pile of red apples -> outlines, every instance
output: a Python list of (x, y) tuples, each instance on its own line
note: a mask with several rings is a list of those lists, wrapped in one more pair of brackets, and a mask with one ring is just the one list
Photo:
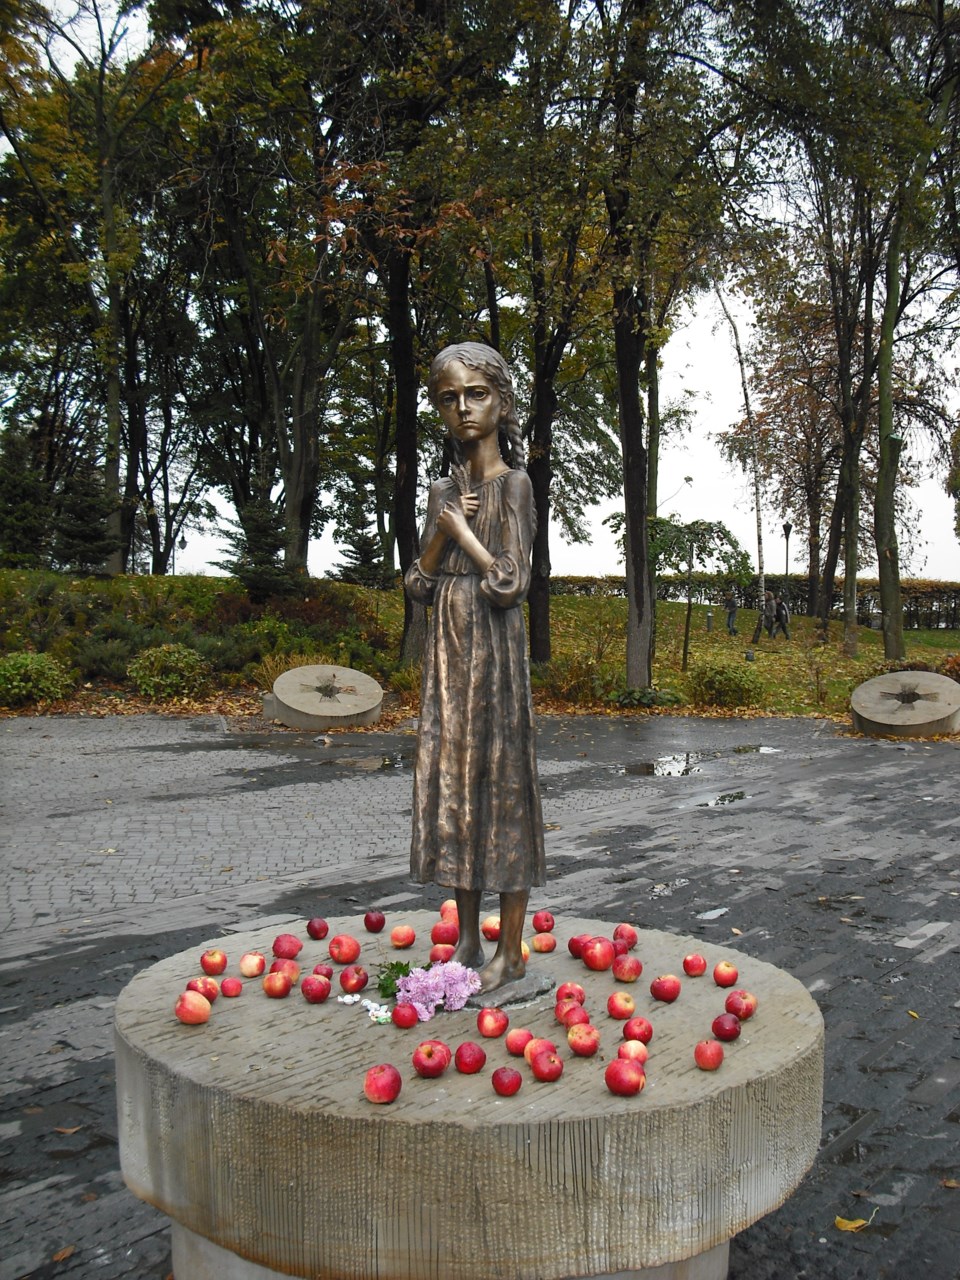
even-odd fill
[[(635, 952), (640, 934), (630, 923), (620, 923), (607, 935), (578, 934), (568, 939), (568, 952), (582, 962), (591, 992), (597, 991), (594, 975), (609, 974), (617, 988), (602, 995), (601, 1017), (588, 1008), (587, 987), (576, 981), (563, 982), (555, 992), (554, 1018), (557, 1028), (554, 1039), (522, 1026), (512, 1026), (506, 1010), (483, 1007), (476, 1017), (477, 1040), (464, 1040), (454, 1049), (441, 1038), (420, 1039), (409, 1056), (414, 1079), (436, 1079), (450, 1068), (470, 1076), (484, 1071), (495, 1049), (504, 1061), (489, 1064), (492, 1091), (504, 1098), (517, 1094), (527, 1078), (544, 1085), (559, 1081), (569, 1060), (596, 1057), (605, 1062), (603, 1077), (607, 1090), (621, 1097), (637, 1096), (644, 1089), (656, 1008), (681, 999), (683, 981), (672, 973), (658, 975), (648, 984), (652, 1003), (640, 1012), (637, 997), (623, 988), (639, 981), (644, 966)], [(184, 1024), (205, 1024), (217, 997), (237, 998), (251, 980), (258, 979), (263, 994), (270, 999), (285, 999), (297, 985), (308, 1004), (321, 1004), (329, 998), (335, 981), (345, 995), (359, 994), (370, 983), (359, 939), (346, 932), (329, 937), (328, 923), (318, 916), (306, 922), (306, 933), (313, 942), (326, 942), (327, 956), (303, 974), (303, 940), (286, 932), (275, 937), (271, 964), (261, 951), (246, 951), (238, 961), (239, 976), (225, 976), (229, 959), (219, 946), (203, 952), (199, 960), (203, 974), (190, 980), (174, 1006), (176, 1017)], [(724, 1060), (724, 1047), (739, 1039), (742, 1024), (755, 1014), (758, 1001), (748, 990), (733, 989), (739, 977), (735, 964), (724, 958), (712, 970), (714, 985), (727, 992), (723, 1008), (713, 1019), (708, 1036), (695, 1043), (692, 1060), (702, 1071), (716, 1071)], [(430, 963), (451, 960), (459, 937), (456, 902), (445, 901), (430, 934)], [(363, 1081), (364, 1096), (374, 1104), (390, 1103), (400, 1095), (404, 1076), (392, 1062), (369, 1067)], [(524, 956), (556, 950), (555, 916), (546, 909), (532, 915), (533, 937), (523, 944)], [(394, 1029), (408, 1033), (420, 1023), (414, 1005), (396, 1002), (390, 1017)], [(416, 942), (416, 932), (409, 924), (397, 924), (389, 932), (390, 947), (405, 952)], [(707, 975), (707, 958), (696, 952), (681, 957), (685, 979), (697, 980)], [(369, 909), (362, 919), (366, 934), (380, 935), (387, 925), (383, 911)], [(615, 1057), (602, 1052), (603, 1028), (620, 1027)], [(499, 938), (500, 918), (488, 915), (480, 927), (489, 942)]]

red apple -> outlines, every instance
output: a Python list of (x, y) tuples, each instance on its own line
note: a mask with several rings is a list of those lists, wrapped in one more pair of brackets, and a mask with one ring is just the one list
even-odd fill
[(186, 989), (203, 995), (211, 1004), (217, 999), (220, 989), (216, 979), (205, 974), (188, 980)]
[(563, 1071), (563, 1061), (555, 1051), (545, 1050), (534, 1055), (530, 1063), (531, 1071), (537, 1080), (543, 1082), (553, 1082), (560, 1078)]
[(313, 1004), (322, 1003), (327, 1000), (331, 990), (331, 984), (330, 979), (321, 975), (312, 974), (305, 976), (300, 985), (301, 993), (307, 1002)]
[(627, 942), (621, 938), (611, 939), (614, 949), (614, 958), (626, 955), (629, 950)]
[(535, 934), (531, 942), (532, 951), (539, 953), (549, 953), (555, 951), (557, 943), (555, 936), (549, 932), (540, 932)]
[(327, 935), (329, 931), (329, 926), (326, 920), (319, 917), (315, 917), (310, 919), (306, 924), (306, 930), (311, 939), (316, 940), (323, 940)]
[(586, 1012), (581, 1004), (575, 1000), (569, 999), (565, 999), (556, 1003), (554, 1010), (555, 1019), (560, 1025), (567, 1026), (567, 1017), (576, 1010)]
[(739, 1037), (741, 1033), (741, 1021), (735, 1014), (726, 1012), (714, 1018), (711, 1027), (713, 1035), (719, 1040), (729, 1042)]
[(686, 975), (693, 977), (701, 976), (706, 970), (707, 964), (705, 957), (698, 953), (690, 953), (685, 955), (682, 961), (682, 966)]
[(295, 959), (301, 950), (303, 945), (302, 941), (292, 934), (286, 933), (277, 936), (273, 943), (273, 953), (275, 957), (283, 959)]
[(258, 951), (249, 951), (242, 955), (239, 962), (239, 967), (241, 975), (248, 978), (257, 977), (264, 973), (266, 962), (264, 955)]
[(407, 1029), (416, 1025), (419, 1019), (415, 1005), (404, 1002), (400, 1002), (394, 1006), (391, 1015), (392, 1022), (398, 1027)]
[(581, 959), (583, 947), (590, 939), (591, 935), (587, 934), (580, 934), (572, 937), (568, 940), (568, 951), (575, 959)]
[(653, 1025), (645, 1018), (638, 1015), (625, 1022), (623, 1029), (623, 1039), (636, 1039), (648, 1045), (653, 1035)]
[(439, 914), (442, 920), (451, 920), (455, 923), (459, 923), (459, 917), (458, 906), (455, 898), (451, 898), (444, 901), (439, 908)]
[(530, 947), (526, 941), (522, 941), (520, 949), (521, 951), (521, 957), (525, 965), (528, 962), (530, 957)]
[(402, 1085), (402, 1079), (399, 1071), (392, 1064), (380, 1064), (368, 1069), (365, 1075), (363, 1088), (365, 1096), (371, 1103), (380, 1104), (387, 1104), (393, 1102), (400, 1093)]
[(433, 1040), (427, 1040), (418, 1045), (412, 1056), (412, 1065), (419, 1076), (426, 1078), (434, 1078), (440, 1076), (449, 1065), (452, 1056), (448, 1048), (440, 1042)]
[(243, 985), (241, 980), (233, 975), (222, 979), (220, 986), (220, 990), (222, 995), (227, 998), (234, 998), (242, 995)]
[(501, 1096), (511, 1096), (517, 1093), (522, 1084), (522, 1077), (520, 1072), (513, 1068), (504, 1066), (496, 1069), (492, 1074), (491, 1081), (495, 1092)]
[(406, 949), (412, 946), (415, 940), (416, 936), (414, 929), (408, 925), (397, 925), (392, 930), (390, 936), (392, 946), (397, 949)]
[(555, 919), (552, 913), (546, 909), (535, 912), (532, 918), (532, 927), (538, 933), (542, 932), (549, 933), (555, 928)]
[(263, 990), (268, 997), (278, 999), (288, 997), (292, 988), (292, 984), (287, 974), (281, 971), (271, 971), (263, 977)]
[(435, 944), (431, 949), (428, 956), (430, 963), (444, 963), (448, 962), (453, 958), (456, 949), (453, 945), (447, 944)]
[(463, 1074), (474, 1074), (480, 1071), (486, 1063), (487, 1056), (485, 1050), (479, 1045), (474, 1042), (466, 1041), (459, 1045), (454, 1056), (454, 1063), (457, 1070)]
[(509, 1017), (502, 1008), (486, 1007), (480, 1010), (477, 1016), (477, 1028), (481, 1035), (487, 1038), (494, 1038), (503, 1035), (509, 1026)]
[(650, 992), (654, 999), (666, 1003), (673, 1003), (678, 997), (681, 990), (681, 982), (674, 974), (661, 975), (654, 979), (650, 986)]
[(330, 958), (337, 964), (352, 964), (359, 958), (361, 951), (361, 944), (350, 935), (340, 934), (331, 938), (328, 947)]
[(607, 999), (607, 1012), (611, 1018), (626, 1021), (635, 1014), (635, 1001), (627, 992), (615, 991)]
[(455, 922), (441, 919), (433, 925), (431, 932), (431, 941), (435, 944), (456, 945), (459, 939), (459, 927)]
[(611, 968), (616, 953), (612, 940), (602, 936), (595, 936), (588, 939), (583, 945), (581, 952), (581, 958), (586, 967), (594, 971), (603, 971)]
[(637, 930), (630, 923), (620, 923), (613, 929), (613, 940), (622, 940), (626, 942), (628, 950), (632, 950), (637, 944), (639, 936)]
[(562, 1024), (567, 1030), (574, 1025), (580, 1025), (590, 1023), (590, 1016), (585, 1007), (572, 1002), (573, 1007), (564, 1013)]
[(723, 1045), (719, 1041), (714, 1040), (705, 1040), (697, 1043), (694, 1050), (694, 1056), (696, 1064), (701, 1070), (708, 1071), (716, 1070), (722, 1063), (724, 1055)]
[(618, 1046), (617, 1057), (633, 1060), (644, 1066), (649, 1056), (649, 1052), (646, 1045), (641, 1040), (625, 1040)]
[(339, 978), (340, 985), (345, 993), (354, 994), (364, 989), (368, 984), (369, 976), (365, 968), (359, 965), (351, 964), (341, 971)]
[(453, 1052), (444, 1041), (437, 1039), (431, 1039), (422, 1043), (430, 1045), (445, 1058), (447, 1067), (451, 1064), (453, 1057)]
[(577, 1056), (592, 1056), (598, 1051), (600, 1043), (600, 1031), (588, 1022), (575, 1024), (567, 1028), (567, 1042), (572, 1052)]
[(725, 1001), (725, 1011), (734, 1014), (742, 1022), (752, 1017), (756, 1010), (758, 1002), (756, 997), (751, 993), (742, 989), (737, 989), (728, 994)]
[(612, 977), (619, 982), (634, 982), (641, 976), (643, 969), (642, 963), (638, 957), (627, 953), (615, 957), (612, 967)]
[(577, 1001), (582, 1005), (585, 1001), (586, 996), (583, 986), (575, 982), (568, 981), (563, 983), (557, 988), (555, 998), (558, 1003), (563, 1000), (572, 999)]
[(489, 941), (498, 941), (500, 936), (501, 922), (500, 917), (495, 915), (490, 915), (484, 919), (480, 926), (483, 937)]
[(177, 1018), (183, 1023), (189, 1025), (197, 1025), (207, 1022), (211, 1013), (211, 1004), (202, 994), (194, 990), (187, 990), (180, 994), (176, 1002), (174, 1011)]
[(271, 964), (269, 973), (281, 973), (285, 975), (292, 986), (296, 985), (300, 977), (301, 969), (295, 960), (288, 959), (277, 959)]
[(713, 972), (713, 977), (716, 984), (721, 987), (731, 987), (737, 982), (739, 975), (737, 967), (731, 962), (726, 960), (722, 960), (715, 965)]
[(528, 1028), (511, 1028), (507, 1033), (504, 1042), (508, 1052), (514, 1056), (523, 1056), (526, 1046), (533, 1037), (533, 1033)]
[(382, 931), (385, 925), (386, 919), (383, 911), (372, 909), (366, 912), (364, 916), (364, 925), (367, 931), (371, 933), (378, 933)]
[(552, 1041), (543, 1037), (533, 1037), (527, 1044), (524, 1049), (523, 1054), (524, 1058), (528, 1065), (532, 1063), (533, 1057), (539, 1053), (545, 1051), (556, 1052), (557, 1048), (556, 1044)]
[(221, 948), (213, 948), (205, 951), (200, 958), (200, 965), (206, 975), (217, 976), (224, 972), (228, 963), (226, 953)]
[(645, 1073), (643, 1067), (635, 1060), (621, 1058), (617, 1057), (609, 1062), (604, 1073), (604, 1078), (608, 1089), (613, 1093), (620, 1096), (632, 1096), (641, 1092), (645, 1084)]
[(321, 962), (313, 967), (313, 974), (331, 979), (335, 971), (332, 965), (325, 962)]

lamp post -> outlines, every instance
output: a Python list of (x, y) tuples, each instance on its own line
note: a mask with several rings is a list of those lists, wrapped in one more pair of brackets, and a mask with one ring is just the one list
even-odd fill
[(176, 576), (176, 554), (178, 549), (182, 552), (186, 549), (187, 543), (185, 538), (182, 534), (179, 541), (174, 541), (171, 551), (171, 569), (172, 575)]
[(782, 526), (785, 539), (785, 577), (789, 577), (789, 538), (793, 526), (789, 521), (785, 521)]

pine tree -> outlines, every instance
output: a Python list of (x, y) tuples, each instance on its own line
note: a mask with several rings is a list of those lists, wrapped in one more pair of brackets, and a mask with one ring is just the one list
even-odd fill
[(25, 569), (42, 567), (44, 563), (44, 549), (49, 537), (50, 516), (48, 491), (33, 459), (28, 433), (18, 426), (10, 426), (0, 439), (0, 568)]

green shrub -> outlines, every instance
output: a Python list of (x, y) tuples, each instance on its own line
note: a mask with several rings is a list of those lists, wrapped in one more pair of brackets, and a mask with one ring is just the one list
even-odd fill
[(33, 702), (49, 701), (64, 697), (69, 693), (73, 685), (73, 678), (56, 659), (47, 654), (24, 652), (16, 652), (0, 658), (0, 706), (14, 707)]
[(209, 665), (197, 651), (180, 644), (166, 644), (144, 650), (128, 665), (127, 674), (141, 695), (157, 699), (198, 694), (209, 678), (210, 670)]
[(763, 687), (761, 679), (752, 668), (745, 666), (735, 666), (731, 664), (709, 664), (692, 669), (687, 676), (692, 700), (695, 704), (724, 707), (751, 707), (759, 704), (763, 697)]
[(398, 694), (409, 693), (416, 693), (419, 697), (421, 686), (421, 668), (419, 664), (409, 664), (395, 669), (389, 674), (389, 683), (392, 690)]
[(531, 681), (533, 688), (548, 697), (578, 704), (587, 704), (608, 699), (615, 687), (615, 676), (613, 670), (594, 660), (577, 655), (554, 657), (550, 662), (536, 665), (531, 669)]
[(676, 706), (682, 704), (682, 697), (672, 689), (666, 688), (661, 689), (651, 686), (637, 689), (626, 688), (612, 694), (608, 700), (623, 708), (648, 708), (656, 706)]
[(80, 645), (73, 654), (73, 658), (80, 672), (81, 678), (88, 680), (102, 679), (114, 682), (123, 682), (129, 665), (138, 648), (119, 637), (103, 638), (94, 636)]

